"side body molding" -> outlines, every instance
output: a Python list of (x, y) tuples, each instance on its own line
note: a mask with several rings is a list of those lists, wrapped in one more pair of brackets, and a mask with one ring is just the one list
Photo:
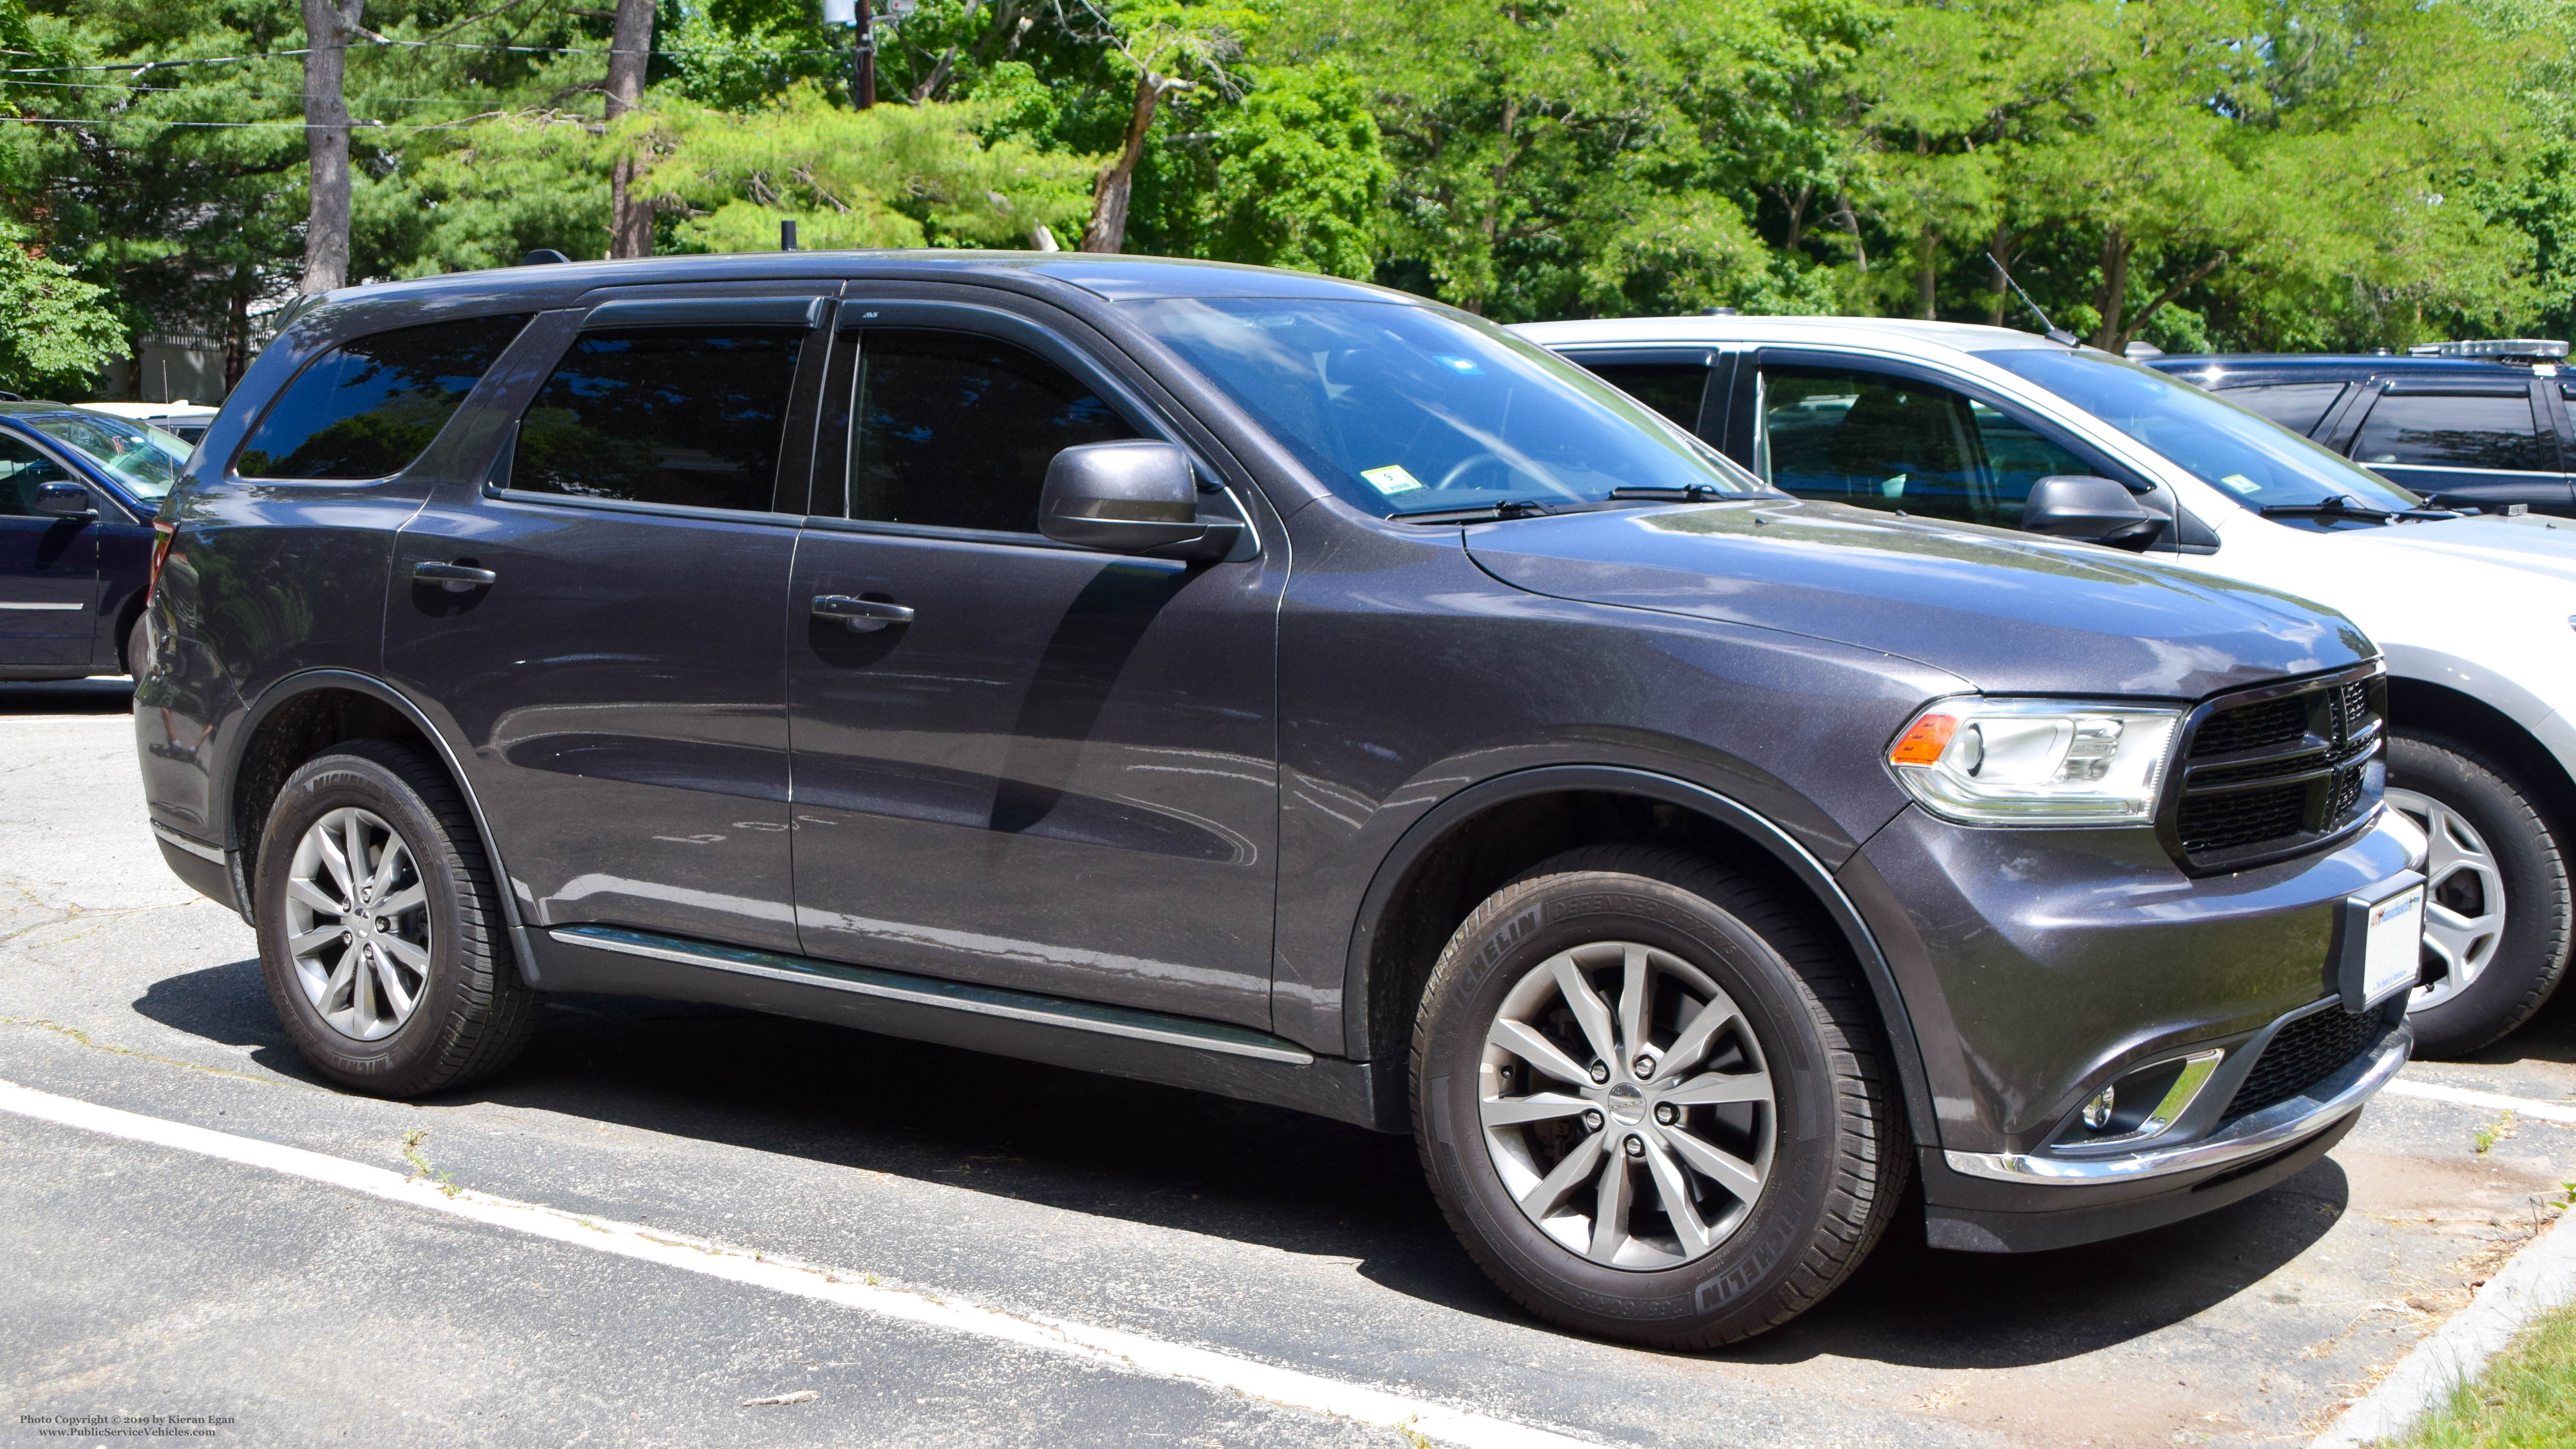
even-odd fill
[(536, 955), (529, 941), (502, 852), (452, 742), (434, 725), (428, 713), (396, 688), (368, 675), (338, 669), (314, 669), (278, 679), (245, 710), (241, 726), (229, 733), (214, 773), (214, 805), (236, 897), (248, 919), (252, 884), (245, 876), (242, 842), (235, 838), (233, 795), (244, 752), (272, 713), (292, 699), (322, 689), (345, 690), (375, 698), (408, 719), (436, 748), (441, 762), (467, 803), (498, 886), (508, 939), (523, 980), (531, 987), (542, 986)]
[[(1856, 957), (1883, 1021), (1917, 1145), (1938, 1147), (1937, 1122), (1917, 1039), (1891, 968), (1865, 920), (1826, 865), (1775, 823), (1724, 795), (1681, 779), (1629, 767), (1542, 766), (1495, 777), (1458, 791), (1412, 824), (1377, 869), (1353, 927), (1344, 981), (1346, 1051), (1353, 1060), (1367, 1060), (1371, 1053), (1369, 1010), (1370, 963), (1381, 925), (1389, 918), (1399, 887), (1428, 850), (1460, 823), (1492, 807), (1534, 795), (1581, 791), (1630, 795), (1663, 801), (1714, 819), (1756, 843), (1811, 891)], [(1410, 1112), (1402, 1100), (1380, 1100), (1380, 1121), (1398, 1131)], [(1390, 1071), (1375, 1074), (1381, 1097), (1404, 1093), (1406, 1073)]]

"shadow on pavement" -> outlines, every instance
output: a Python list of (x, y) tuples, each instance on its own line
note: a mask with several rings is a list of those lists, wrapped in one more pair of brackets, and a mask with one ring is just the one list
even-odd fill
[[(1467, 1259), (1428, 1194), (1410, 1140), (1250, 1103), (788, 1019), (640, 998), (552, 996), (537, 1041), (508, 1073), (448, 1098), (528, 1108), (971, 1189), (1007, 1198), (1358, 1262), (1360, 1273), (1382, 1286), (1454, 1310), (1507, 1321), (1530, 1321)], [(2275, 1190), (2207, 1216), (2126, 1240), (2024, 1257), (1935, 1252), (1899, 1228), (1856, 1277), (1805, 1319), (1724, 1356), (1755, 1362), (1796, 1362), (1822, 1354), (1938, 1368), (2002, 1367), (2064, 1360), (2164, 1328), (2239, 1293), (2307, 1248), (2341, 1216), (2347, 1197), (2343, 1172), (2329, 1159)], [(160, 980), (134, 1005), (145, 1017), (252, 1053), (258, 1065), (302, 1081), (316, 1081), (272, 1016), (254, 960)]]
[(132, 680), (122, 677), (73, 680), (0, 682), (0, 716), (131, 714), (134, 689)]

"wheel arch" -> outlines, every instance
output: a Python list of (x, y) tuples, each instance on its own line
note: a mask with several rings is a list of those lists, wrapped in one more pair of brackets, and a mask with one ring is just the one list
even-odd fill
[(455, 749), (420, 706), (394, 687), (370, 676), (347, 670), (317, 669), (291, 675), (272, 684), (245, 712), (215, 773), (215, 819), (220, 823), (236, 896), (249, 916), (261, 828), (287, 778), (302, 764), (335, 744), (357, 739), (385, 739), (421, 747), (438, 763), (463, 796), (498, 884), (506, 930), (523, 981), (534, 987), (539, 975), (498, 841)]
[(2391, 725), (2403, 731), (2441, 735), (2473, 747), (2507, 765), (2542, 798), (2537, 801), (2553, 829), (2563, 832), (2576, 820), (2576, 782), (2566, 765), (2542, 740), (2516, 718), (2489, 701), (2456, 688), (2417, 677), (2392, 675), (2390, 682)]
[(1877, 938), (1828, 868), (1781, 826), (1735, 800), (1684, 779), (1624, 766), (1538, 766), (1487, 780), (1454, 793), (1406, 830), (1376, 869), (1354, 924), (1345, 967), (1343, 1028), (1348, 1056), (1386, 1066), (1373, 1074), (1380, 1127), (1399, 1132), (1408, 1128), (1407, 1073), (1395, 1067), (1408, 1055), (1415, 1012), (1439, 949), (1475, 904), (1525, 868), (1575, 846), (1617, 840), (1659, 840), (1755, 866), (1802, 893), (1847, 946), (1869, 988), (1918, 1145), (1936, 1143), (1932, 1101), (1911, 1019)]

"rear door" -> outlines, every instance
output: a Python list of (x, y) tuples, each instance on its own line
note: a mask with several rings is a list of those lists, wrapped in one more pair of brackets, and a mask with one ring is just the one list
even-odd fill
[(100, 520), (46, 515), (35, 511), (40, 488), (46, 482), (84, 482), (80, 475), (45, 449), (12, 432), (0, 431), (0, 675), (13, 667), (55, 671), (82, 666), (89, 661), (99, 593)]
[(2487, 508), (2519, 503), (2550, 512), (2565, 512), (2572, 501), (2545, 381), (2513, 376), (2486, 382), (2414, 382), (2401, 378), (2386, 383), (2352, 428), (2349, 457), (2436, 503)]
[(498, 369), (486, 410), (492, 463), (481, 475), (444, 482), (398, 540), (386, 617), (385, 668), (469, 748), (465, 764), (533, 924), (599, 923), (793, 952), (782, 614), (810, 447), (814, 344), (832, 284), (747, 288), (622, 289), (539, 319)]
[[(1207, 441), (1178, 430), (1142, 377), (1056, 314), (905, 299), (892, 289), (853, 284), (824, 401), (812, 517), (799, 547), (785, 630), (795, 767), (796, 908), (807, 954), (1068, 997), (1268, 1027), (1278, 802), (1275, 618), (1286, 566), (1274, 529), (1252, 529), (1231, 560), (1187, 565), (1065, 547), (1036, 532), (1039, 491), (1053, 454), (1075, 444), (1151, 435), (1192, 447), (1202, 461), (1202, 513), (1246, 518), (1251, 489), (1226, 486)], [(858, 631), (815, 610), (836, 597), (908, 608), (908, 619)]]

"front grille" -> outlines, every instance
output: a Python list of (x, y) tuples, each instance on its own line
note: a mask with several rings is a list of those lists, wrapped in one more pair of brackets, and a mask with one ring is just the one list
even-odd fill
[(2238, 703), (2221, 700), (2198, 715), (2190, 730), (2169, 816), (2168, 842), (2192, 868), (2205, 871), (2239, 868), (2291, 855), (2336, 837), (2361, 820), (2376, 803), (2372, 763), (2382, 743), (2385, 684), (2378, 676), (2327, 681)]
[(2275, 745), (2300, 739), (2306, 732), (2309, 708), (2306, 698), (2293, 695), (2214, 713), (2204, 722), (2194, 741), (2194, 755), (2220, 754)]
[(2240, 1084), (2224, 1115), (2233, 1116), (2259, 1111), (2291, 1099), (2342, 1068), (2380, 1037), (2387, 1027), (2379, 1012), (2356, 1016), (2337, 1005), (2304, 1016), (2282, 1028), (2266, 1046), (2245, 1080)]

